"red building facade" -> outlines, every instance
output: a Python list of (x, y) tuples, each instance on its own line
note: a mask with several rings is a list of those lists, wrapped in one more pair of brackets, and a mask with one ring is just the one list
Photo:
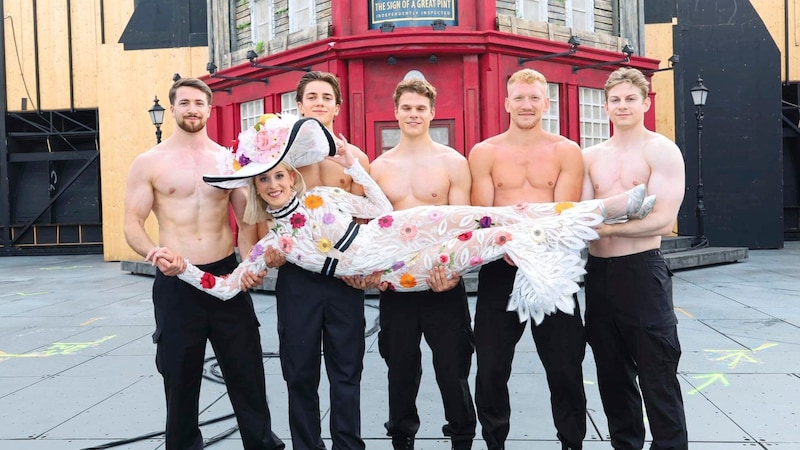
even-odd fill
[[(392, 95), (396, 84), (411, 71), (419, 71), (438, 91), (433, 129), (438, 140), (467, 155), (473, 145), (506, 129), (509, 119), (504, 107), (507, 80), (512, 73), (524, 67), (533, 68), (543, 73), (555, 88), (553, 123), (556, 131), (579, 143), (597, 122), (609, 122), (603, 117), (589, 117), (600, 109), (596, 100), (591, 105), (581, 96), (602, 89), (610, 71), (626, 64), (644, 71), (657, 69), (658, 61), (587, 45), (579, 45), (570, 53), (569, 34), (554, 35), (552, 40), (501, 31), (494, 2), (462, 2), (449, 8), (450, 20), (432, 24), (436, 18), (412, 21), (422, 26), (389, 26), (379, 29), (375, 20), (375, 2), (332, 0), (330, 4), (330, 24), (326, 38), (217, 71), (204, 80), (215, 90), (214, 109), (209, 125), (210, 135), (223, 145), (230, 143), (240, 131), (242, 120), (241, 104), (263, 98), (264, 112), (278, 112), (286, 109), (288, 93), (293, 92), (302, 72), (262, 68), (256, 66), (277, 66), (327, 71), (335, 74), (341, 80), (344, 102), (335, 123), (335, 131), (345, 134), (350, 142), (362, 149), (373, 159), (384, 150), (393, 146), (392, 138), (396, 125)], [(654, 107), (645, 118), (648, 128), (654, 129)], [(524, 63), (519, 58), (546, 58)]]

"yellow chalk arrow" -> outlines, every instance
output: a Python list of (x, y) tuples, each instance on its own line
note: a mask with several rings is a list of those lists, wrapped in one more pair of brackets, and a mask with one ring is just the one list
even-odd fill
[(700, 380), (704, 379), (708, 380), (702, 384), (689, 392), (689, 395), (693, 395), (719, 381), (725, 386), (729, 386), (729, 382), (726, 378), (724, 374), (720, 373), (715, 373), (711, 374), (708, 374), (692, 377)]

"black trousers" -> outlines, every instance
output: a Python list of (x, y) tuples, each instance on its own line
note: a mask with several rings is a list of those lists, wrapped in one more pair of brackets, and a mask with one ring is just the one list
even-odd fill
[[(510, 416), (511, 412), (508, 385), (516, 346), (526, 327), (527, 323), (520, 323), (517, 313), (506, 310), (517, 268), (499, 260), (486, 265), (479, 271), (479, 283), (475, 319), (475, 338), (477, 355), (476, 406), (478, 418), (482, 426), (482, 434), (489, 450), (503, 449), (510, 429)], [(530, 329), (548, 381), (553, 419), (559, 440), (580, 449), (586, 433), (586, 401), (583, 383), (582, 363), (585, 353), (586, 340), (579, 307), (577, 303), (573, 316), (562, 312), (547, 316), (541, 324), (536, 327), (531, 320)]]
[(365, 346), (364, 292), (350, 287), (340, 280), (307, 271), (289, 263), (279, 269), (276, 287), (277, 309), (281, 368), (287, 384), (289, 404), (289, 422), (294, 450), (324, 449), (321, 433), (319, 395), (318, 391), (321, 373), (321, 352), (324, 352), (325, 365), (330, 387), (330, 431), (334, 449), (340, 450), (362, 450), (366, 447), (361, 437), (360, 400), (360, 386)]
[(686, 422), (680, 386), (677, 377), (678, 364), (681, 353), (672, 298), (672, 275), (659, 249), (631, 255), (609, 258), (589, 257), (585, 279), (587, 336), (595, 357), (600, 395), (608, 421), (612, 446), (616, 449), (639, 449), (643, 447), (645, 434), (642, 405), (643, 396), (653, 441), (650, 450), (688, 449), (688, 442)]
[(473, 346), (471, 323), (464, 284), (462, 282), (450, 291), (438, 293), (432, 291), (399, 293), (394, 291), (383, 291), (380, 296), (380, 319), (379, 350), (388, 367), (389, 419), (385, 424), (387, 435), (396, 439), (415, 436), (419, 428), (420, 422), (416, 404), (422, 373), (420, 342), (423, 335), (432, 352), (435, 377), (442, 396), (446, 422), (442, 429), (444, 435), (450, 437), (454, 444), (471, 442), (475, 435), (476, 417), (468, 382)]
[[(246, 292), (225, 302), (198, 290), (175, 277), (168, 277), (158, 271), (153, 286), (153, 298), (156, 326), (153, 339), (157, 346), (156, 365), (163, 378), (167, 404), (166, 445), (167, 450), (198, 450), (203, 448), (203, 440), (198, 425), (198, 407), (206, 343), (210, 341), (225, 379), (227, 390), (238, 423), (244, 449), (283, 449), (285, 444), (271, 431), (271, 418), (267, 403), (263, 362), (258, 323), (251, 298)], [(238, 265), (236, 257), (232, 255), (220, 261), (198, 267), (217, 276), (229, 273)]]

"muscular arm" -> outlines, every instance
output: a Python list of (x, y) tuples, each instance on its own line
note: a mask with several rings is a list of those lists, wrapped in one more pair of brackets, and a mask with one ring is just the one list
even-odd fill
[(124, 201), (124, 233), (127, 243), (135, 252), (144, 257), (156, 246), (145, 230), (145, 222), (154, 205), (154, 197), (153, 188), (148, 170), (148, 164), (139, 157), (134, 162), (129, 170), (127, 178), (126, 193)]
[(581, 199), (584, 174), (584, 165), (583, 158), (579, 146), (572, 141), (567, 140), (560, 144), (558, 149), (560, 156), (560, 161), (561, 167), (554, 190), (554, 202), (569, 201), (578, 201)]
[(594, 191), (594, 187), (590, 175), (590, 167), (595, 155), (596, 150), (593, 146), (583, 151), (583, 168), (584, 166), (581, 199), (582, 200), (591, 200), (595, 198)]
[(247, 195), (246, 188), (240, 188), (232, 191), (230, 195), (230, 203), (237, 223), (239, 228), (237, 235), (237, 244), (241, 256), (243, 257), (249, 253), (259, 238), (257, 224), (248, 224), (244, 222), (243, 217), (247, 201)]
[(647, 186), (649, 195), (656, 194), (656, 202), (653, 210), (644, 220), (632, 220), (624, 223), (604, 226), (602, 230), (597, 230), (601, 236), (644, 237), (663, 236), (671, 232), (684, 196), (685, 186), (685, 172), (682, 154), (675, 144), (663, 138), (655, 148), (651, 148), (646, 159), (651, 168), (651, 173)]
[(472, 180), (471, 195), (471, 204), (477, 206), (492, 206), (494, 202), (494, 186), (491, 175), (491, 170), (492, 162), (487, 150), (482, 147), (481, 144), (477, 144), (472, 150), (469, 156), (469, 166)]
[[(247, 224), (243, 219), (247, 201), (247, 192), (245, 187), (233, 190), (230, 194), (230, 203), (239, 228), (237, 235), (237, 245), (239, 249), (241, 259), (245, 259), (249, 255), (258, 239), (258, 228), (257, 224)], [(241, 278), (240, 287), (243, 291), (252, 288), (261, 284), (267, 272), (263, 271), (256, 273), (249, 271), (244, 271)]]
[(450, 170), (451, 184), (448, 196), (448, 204), (453, 205), (469, 205), (471, 202), (471, 187), (472, 183), (469, 165), (466, 159), (460, 156), (453, 160), (455, 162)]

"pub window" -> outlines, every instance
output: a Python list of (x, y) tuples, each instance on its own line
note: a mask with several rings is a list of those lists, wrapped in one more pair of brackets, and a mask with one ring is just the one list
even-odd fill
[(251, 0), (251, 16), (253, 19), (254, 26), (251, 27), (252, 33), (252, 42), (255, 44), (261, 42), (267, 42), (275, 37), (274, 30), (274, 0)]
[(559, 85), (555, 83), (548, 83), (548, 96), (550, 103), (549, 109), (543, 113), (542, 120), (542, 129), (551, 133), (560, 134), (560, 113), (559, 90)]
[(299, 117), (299, 111), (297, 106), (296, 97), (296, 91), (284, 92), (286, 93), (281, 94), (281, 114), (291, 114)]
[(517, 17), (531, 21), (542, 22), (546, 22), (548, 17), (547, 8), (547, 0), (517, 0), (516, 9), (517, 7)]
[(566, 22), (566, 26), (571, 27), (577, 30), (594, 31), (594, 0), (565, 0)]
[(579, 91), (580, 117), (580, 124), (581, 130), (580, 143), (582, 148), (586, 148), (600, 143), (606, 140), (610, 137), (610, 127), (608, 118), (604, 108), (605, 102), (605, 92), (601, 89), (597, 89), (581, 87)]
[(289, 32), (296, 32), (316, 25), (316, 21), (315, 0), (289, 0), (289, 8), (288, 12), (289, 16)]
[(241, 130), (245, 130), (255, 125), (256, 123), (264, 112), (264, 98), (246, 102), (240, 103), (240, 116)]

